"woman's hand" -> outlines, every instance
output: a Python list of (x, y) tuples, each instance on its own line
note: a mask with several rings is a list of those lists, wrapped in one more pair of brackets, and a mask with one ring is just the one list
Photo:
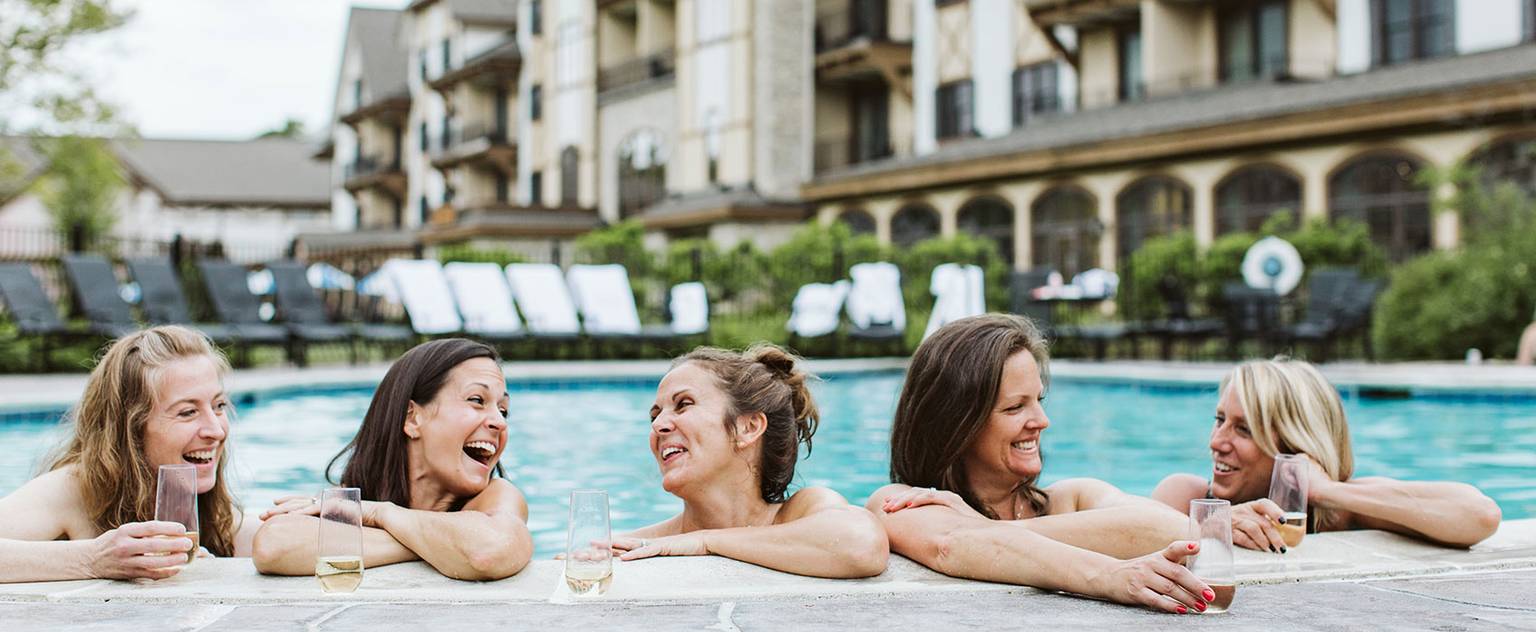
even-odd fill
[(1232, 538), (1235, 545), (1256, 550), (1284, 553), (1287, 549), (1277, 527), (1283, 519), (1283, 513), (1277, 504), (1266, 497), (1257, 500), (1232, 506)]
[[(281, 497), (273, 501), (275, 505), (261, 513), (260, 519), (264, 521), (274, 516), (289, 513), (301, 515), (319, 516), (320, 506), (315, 497), (293, 495)], [(380, 524), (382, 512), (387, 510), (387, 506), (393, 506), (393, 503), (377, 501), (361, 501), (362, 514), (361, 519), (363, 527), (382, 528)]]
[(629, 561), (658, 556), (697, 556), (710, 554), (701, 531), (689, 533), (650, 539), (634, 538), (616, 538), (613, 543), (613, 550), (622, 552), (619, 559)]
[(1186, 615), (1189, 611), (1203, 612), (1215, 596), (1209, 587), (1194, 576), (1183, 564), (1184, 558), (1199, 553), (1199, 543), (1188, 541), (1176, 541), (1160, 552), (1117, 563), (1111, 572), (1095, 580), (1099, 590), (1098, 595), (1119, 603), (1145, 606), (1157, 610)]
[(91, 577), (110, 579), (164, 579), (175, 575), (187, 561), (186, 554), (194, 547), (191, 539), (187, 538), (185, 526), (175, 522), (153, 521), (147, 522), (126, 523), (95, 538), (88, 572)]
[(967, 504), (958, 494), (945, 490), (938, 490), (931, 488), (918, 488), (914, 487), (888, 497), (883, 503), (882, 508), (885, 513), (893, 513), (905, 509), (929, 505), (938, 505), (948, 507), (968, 516), (980, 518), (986, 518)]
[(1308, 465), (1306, 474), (1307, 478), (1307, 501), (1309, 506), (1321, 506), (1328, 490), (1339, 482), (1333, 479), (1312, 456), (1303, 454)]

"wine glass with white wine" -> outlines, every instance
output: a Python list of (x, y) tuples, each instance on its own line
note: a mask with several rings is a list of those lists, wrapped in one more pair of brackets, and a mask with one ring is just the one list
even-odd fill
[(1199, 541), (1200, 551), (1188, 560), (1190, 571), (1209, 586), (1215, 598), (1209, 602), (1204, 613), (1209, 614), (1226, 612), (1235, 596), (1235, 570), (1234, 549), (1231, 536), (1231, 506), (1229, 501), (1222, 499), (1196, 499), (1191, 501), (1189, 514), (1191, 537)]
[(195, 559), (199, 546), (199, 522), (197, 496), (197, 477), (196, 466), (189, 464), (160, 465), (157, 474), (157, 488), (155, 514), (155, 520), (182, 524), (186, 530), (186, 537), (191, 540), (191, 547), (187, 552), (187, 562), (191, 563)]
[(1272, 478), (1268, 497), (1279, 506), (1283, 516), (1278, 529), (1287, 548), (1296, 547), (1302, 542), (1307, 529), (1308, 515), (1307, 511), (1309, 463), (1307, 456), (1298, 454), (1277, 454), (1275, 459), (1272, 471)]
[(606, 490), (581, 490), (572, 492), (570, 496), (570, 520), (564, 564), (564, 577), (568, 588), (576, 597), (599, 596), (605, 594), (612, 582), (612, 557), (609, 507)]
[(362, 524), (362, 514), (359, 488), (330, 488), (323, 491), (320, 500), (319, 545), (315, 569), (316, 577), (326, 593), (349, 593), (355, 591), (361, 583), (363, 575)]

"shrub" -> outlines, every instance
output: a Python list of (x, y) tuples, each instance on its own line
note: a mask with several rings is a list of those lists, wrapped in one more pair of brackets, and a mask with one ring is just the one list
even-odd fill
[(644, 229), (638, 222), (630, 220), (597, 229), (583, 235), (575, 240), (575, 259), (581, 263), (600, 264), (616, 263), (624, 265), (632, 279), (648, 279), (655, 275), (657, 267), (654, 255), (646, 249), (644, 241)]
[(727, 251), (721, 252), (712, 240), (705, 239), (688, 239), (671, 242), (666, 254), (661, 275), (668, 286), (691, 281), (703, 281), (712, 301), (735, 304), (754, 290), (763, 290), (764, 272), (767, 257), (749, 241), (743, 241)]
[(1119, 306), (1128, 318), (1151, 319), (1164, 315), (1163, 301), (1158, 290), (1160, 283), (1175, 283), (1184, 288), (1193, 301), (1197, 290), (1199, 253), (1193, 235), (1185, 230), (1173, 234), (1147, 239), (1122, 265), (1120, 275), (1122, 282), (1118, 297)]
[(922, 241), (909, 248), (895, 252), (894, 261), (901, 270), (904, 299), (911, 323), (913, 313), (927, 313), (932, 307), (934, 298), (930, 292), (932, 269), (943, 263), (974, 264), (983, 267), (986, 306), (992, 310), (1004, 310), (1008, 308), (1008, 265), (998, 253), (995, 242), (984, 238), (960, 233), (948, 238), (935, 238)]
[(847, 226), (838, 222), (827, 225), (811, 222), (794, 233), (791, 239), (773, 250), (767, 257), (766, 276), (771, 291), (769, 309), (787, 314), (798, 289), (808, 283), (828, 283), (847, 278), (848, 268), (857, 263), (889, 260), (889, 249), (880, 245), (873, 235), (853, 235)]
[(443, 263), (456, 262), (487, 262), (496, 264), (503, 267), (512, 263), (521, 263), (527, 261), (525, 256), (509, 249), (501, 248), (479, 248), (464, 244), (457, 244), (438, 248), (437, 253), (438, 260)]

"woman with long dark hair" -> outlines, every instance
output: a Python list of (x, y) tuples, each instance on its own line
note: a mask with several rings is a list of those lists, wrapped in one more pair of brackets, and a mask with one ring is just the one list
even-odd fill
[(158, 469), (160, 465), (187, 464), (195, 465), (201, 546), (216, 556), (248, 556), (258, 522), (240, 510), (223, 476), (228, 453), (230, 403), (222, 379), (230, 370), (224, 357), (201, 333), (179, 326), (160, 326), (130, 334), (111, 343), (90, 375), (79, 404), (70, 412), (70, 437), (46, 463), (42, 474), (0, 500), (0, 583), (97, 578), (126, 579), (162, 579), (175, 575), (188, 560), (184, 555), (195, 545), (182, 524), (154, 521)]
[(790, 573), (831, 578), (869, 577), (884, 572), (889, 550), (883, 530), (868, 512), (850, 505), (840, 494), (826, 487), (806, 487), (789, 494), (801, 443), (809, 450), (819, 414), (806, 381), (814, 377), (798, 367), (798, 358), (777, 346), (762, 344), (741, 352), (704, 347), (676, 359), (659, 386), (651, 412), (650, 448), (661, 472), (663, 488), (684, 500), (681, 514), (614, 540), (623, 560), (682, 555), (718, 555)]
[[(326, 469), (349, 455), (339, 483), (362, 489), (365, 568), (421, 559), (448, 577), (469, 580), (494, 580), (514, 575), (526, 565), (532, 553), (525, 498), (516, 487), (500, 476), (499, 459), (506, 445), (508, 393), (497, 353), (489, 345), (465, 339), (442, 339), (418, 345), (395, 362), (378, 387), (358, 433)], [(265, 523), (256, 534), (253, 557), (258, 570), (265, 574), (302, 575), (314, 573), (318, 532), (315, 521), (318, 509), (312, 497), (289, 496), (261, 516)]]
[(1050, 422), (1042, 406), (1048, 383), (1048, 348), (1037, 328), (1022, 316), (991, 314), (953, 321), (938, 330), (915, 351), (898, 402), (891, 433), (891, 484), (875, 492), (865, 506), (882, 520), (893, 550), (946, 575), (1066, 591), (1176, 613), (1203, 611), (1215, 595), (1180, 563), (1199, 550), (1196, 542), (1179, 541), (1187, 534), (1187, 517), (1149, 499), (1128, 495), (1102, 481), (1070, 478), (1043, 488), (1037, 484), (1043, 465), (1040, 439)]

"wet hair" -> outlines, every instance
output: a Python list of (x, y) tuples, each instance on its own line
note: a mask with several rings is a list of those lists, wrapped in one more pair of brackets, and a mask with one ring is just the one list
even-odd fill
[[(359, 488), (363, 500), (387, 501), (403, 507), (411, 507), (408, 440), (403, 428), (409, 402), (423, 407), (435, 398), (444, 385), (450, 371), (464, 362), (478, 358), (487, 358), (499, 363), (500, 359), (494, 348), (482, 342), (460, 338), (451, 338), (431, 341), (414, 347), (399, 358), (390, 368), (377, 388), (357, 434), (326, 466), (327, 480), (334, 482), (330, 474), (338, 462), (350, 454), (340, 480), (342, 486)], [(503, 474), (498, 463), (493, 471), (497, 477)]]
[(818, 425), (819, 414), (808, 385), (816, 377), (800, 368), (801, 359), (783, 348), (763, 342), (740, 352), (712, 347), (700, 347), (674, 360), (673, 367), (694, 363), (714, 375), (719, 386), (729, 399), (724, 424), (733, 437), (736, 430), (734, 421), (738, 416), (762, 413), (768, 421), (761, 440), (761, 457), (757, 467), (761, 497), (768, 503), (783, 503), (788, 486), (793, 479), (801, 442), (809, 455), (813, 435)]
[[(221, 380), (229, 371), (228, 361), (204, 334), (186, 327), (171, 325), (148, 328), (111, 341), (89, 376), (79, 404), (67, 416), (73, 431), (64, 446), (48, 460), (47, 472), (72, 464), (84, 506), (95, 528), (105, 532), (127, 523), (154, 520), (158, 473), (146, 457), (143, 434), (161, 395), (159, 383), (167, 367), (181, 360), (202, 357), (210, 359)], [(215, 485), (207, 492), (197, 495), (201, 544), (216, 556), (233, 556), (236, 527), (234, 516), (239, 507), (226, 482), (225, 469), (229, 456), (227, 436), (217, 461)]]
[[(1224, 395), (1230, 387), (1242, 406), (1253, 441), (1263, 453), (1272, 457), (1278, 454), (1304, 454), (1314, 458), (1333, 481), (1347, 481), (1353, 474), (1353, 457), (1347, 421), (1339, 393), (1311, 363), (1281, 356), (1271, 360), (1254, 360), (1235, 366), (1221, 382), (1221, 391)], [(1320, 530), (1326, 530), (1339, 520), (1335, 512), (1314, 506), (1315, 523)], [(1239, 503), (1253, 499), (1229, 499)]]
[[(954, 321), (940, 328), (920, 344), (913, 354), (896, 408), (891, 431), (891, 481), (916, 487), (931, 487), (955, 492), (970, 506), (991, 519), (998, 517), (977, 497), (966, 474), (964, 456), (986, 427), (999, 395), (1005, 362), (1018, 352), (1029, 352), (1039, 367), (1043, 383), (1049, 384), (1047, 343), (1034, 323), (1021, 315), (987, 314)], [(1037, 476), (1021, 482), (1021, 492), (1035, 514), (1045, 514), (1049, 495), (1036, 485)]]

